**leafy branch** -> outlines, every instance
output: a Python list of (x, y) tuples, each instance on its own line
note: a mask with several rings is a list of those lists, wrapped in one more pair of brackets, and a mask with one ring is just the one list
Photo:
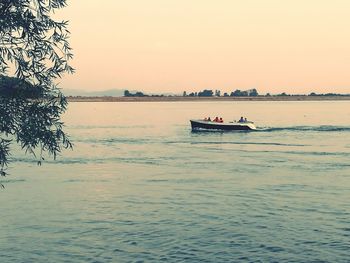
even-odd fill
[(55, 159), (57, 155), (64, 148), (72, 148), (72, 144), (63, 130), (64, 126), (59, 117), (67, 110), (67, 100), (55, 83), (56, 78), (61, 78), (64, 73), (75, 73), (69, 63), (73, 56), (68, 40), (70, 33), (67, 28), (68, 22), (52, 20), (51, 16), (56, 10), (66, 6), (66, 0), (1, 0), (0, 5), (0, 175), (5, 176), (9, 160), (11, 144), (18, 143), (25, 152), (35, 154), (35, 149), (40, 148), (39, 165), (44, 158), (42, 154), (46, 152)]

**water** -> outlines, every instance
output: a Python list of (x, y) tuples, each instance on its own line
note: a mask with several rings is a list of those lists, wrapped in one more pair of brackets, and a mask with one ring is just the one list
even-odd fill
[[(1, 191), (0, 262), (260, 262), (350, 262), (350, 102), (163, 102), (147, 103), (71, 103), (64, 119), (75, 146), (74, 151), (66, 151), (55, 162), (49, 159), (39, 168), (31, 157), (14, 151), (9, 175), (4, 182), (6, 189)], [(226, 120), (238, 119), (242, 115), (254, 120), (259, 128), (259, 132), (191, 132), (188, 119), (221, 116)]]

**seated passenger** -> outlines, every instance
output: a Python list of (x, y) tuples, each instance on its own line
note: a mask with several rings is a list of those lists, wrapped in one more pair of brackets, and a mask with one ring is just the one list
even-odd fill
[(210, 121), (211, 121), (211, 118), (209, 116), (207, 120)]
[(217, 117), (215, 117), (214, 122), (218, 122), (219, 120), (219, 118)]
[(244, 121), (244, 118), (242, 116), (239, 121), (241, 123), (245, 122)]
[(244, 122), (248, 122), (246, 117), (245, 119), (244, 117)]
[(223, 123), (223, 120), (220, 116), (219, 122), (222, 123)]

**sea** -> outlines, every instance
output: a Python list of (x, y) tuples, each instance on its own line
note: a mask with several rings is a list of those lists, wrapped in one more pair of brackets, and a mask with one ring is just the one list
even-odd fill
[[(63, 118), (67, 132), (74, 144), (74, 150), (65, 150), (54, 160), (48, 156), (39, 167), (34, 157), (18, 149), (13, 149), (7, 177), (0, 179), (6, 188), (0, 190), (0, 262), (232, 262), (350, 262), (350, 101), (265, 101), (227, 102), (208, 101), (201, 102), (71, 102)], [(238, 120), (242, 116), (254, 121), (259, 130), (248, 132), (192, 132), (189, 120), (210, 117), (221, 117), (226, 121)]]

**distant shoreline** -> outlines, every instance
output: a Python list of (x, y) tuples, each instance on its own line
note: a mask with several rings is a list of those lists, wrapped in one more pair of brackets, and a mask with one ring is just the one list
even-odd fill
[(136, 97), (114, 97), (108, 96), (96, 97), (74, 96), (68, 96), (67, 98), (69, 102), (191, 102), (214, 101), (350, 101), (350, 96), (346, 95), (344, 96), (268, 96), (246, 97), (192, 97), (172, 96), (168, 96), (158, 97), (154, 96)]

